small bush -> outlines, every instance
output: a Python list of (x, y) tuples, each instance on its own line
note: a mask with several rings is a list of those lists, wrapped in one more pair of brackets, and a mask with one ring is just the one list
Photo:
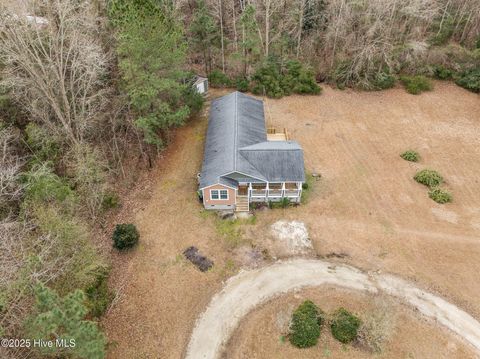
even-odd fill
[(348, 343), (352, 341), (357, 337), (357, 333), (361, 323), (360, 319), (343, 308), (339, 308), (333, 315), (331, 323), (331, 331), (334, 338), (343, 343)]
[(476, 68), (478, 69), (473, 69), (465, 71), (460, 74), (459, 75), (456, 81), (456, 84), (466, 89), (475, 93), (480, 93), (480, 68)]
[(97, 318), (101, 317), (105, 312), (113, 299), (113, 295), (110, 291), (108, 287), (108, 277), (109, 273), (107, 269), (99, 273), (94, 284), (88, 287), (85, 291), (87, 298), (87, 306), (89, 310), (90, 315)]
[(209, 85), (213, 87), (229, 87), (232, 85), (231, 81), (222, 71), (218, 70), (213, 70), (208, 76)]
[(415, 151), (411, 150), (408, 150), (406, 151), (400, 155), (404, 160), (412, 162), (418, 162), (420, 158), (419, 154)]
[(435, 188), (430, 191), (429, 192), (429, 197), (439, 204), (444, 204), (452, 201), (452, 195), (448, 192), (439, 188)]
[(313, 346), (317, 344), (320, 333), (320, 329), (324, 319), (323, 313), (312, 301), (308, 300), (303, 303), (294, 311), (290, 325), (289, 341), (295, 346), (299, 348), (304, 348)]
[(134, 224), (117, 224), (112, 237), (114, 243), (114, 247), (120, 250), (130, 248), (134, 246), (138, 242), (139, 238), (139, 234)]
[(405, 87), (407, 92), (411, 94), (419, 94), (425, 91), (429, 91), (433, 89), (433, 86), (430, 80), (424, 76), (419, 75), (417, 76), (401, 76), (400, 79)]
[(440, 185), (443, 181), (443, 177), (437, 172), (433, 170), (425, 169), (423, 169), (415, 174), (414, 179), (414, 180), (431, 188)]
[(119, 198), (117, 194), (113, 192), (109, 192), (104, 195), (102, 203), (102, 208), (105, 210), (116, 208), (119, 206), (120, 202)]
[(381, 90), (391, 88), (395, 85), (395, 77), (390, 74), (387, 72), (379, 72), (371, 82), (372, 88), (374, 90)]
[(455, 73), (451, 70), (443, 66), (439, 65), (438, 65), (433, 68), (433, 73), (435, 77), (436, 78), (442, 80), (448, 80), (452, 78), (454, 74)]
[(235, 82), (237, 90), (241, 92), (247, 92), (249, 89), (249, 82), (247, 78), (243, 77), (238, 77)]

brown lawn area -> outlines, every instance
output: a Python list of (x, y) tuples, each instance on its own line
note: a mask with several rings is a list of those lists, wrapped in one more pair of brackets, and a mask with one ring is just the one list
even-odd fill
[[(265, 359), (269, 358), (286, 359), (292, 358), (299, 359), (323, 358), (346, 359), (390, 358), (435, 359), (472, 359), (476, 358), (475, 354), (459, 340), (448, 333), (436, 328), (434, 323), (422, 319), (409, 308), (389, 301), (388, 298), (373, 298), (363, 293), (350, 291), (334, 287), (323, 287), (319, 289), (308, 289), (295, 293), (291, 293), (266, 303), (251, 313), (235, 332), (227, 346), (225, 359)], [(322, 327), (319, 341), (316, 346), (306, 349), (298, 349), (289, 343), (288, 339), (282, 337), (286, 331), (286, 321), (290, 318), (292, 311), (306, 299), (312, 300), (327, 313), (332, 313), (341, 306), (352, 312), (367, 315), (380, 310), (377, 306), (388, 305), (388, 318), (392, 324), (391, 329), (386, 329), (393, 333), (390, 340), (385, 343), (381, 354), (374, 354), (357, 344), (345, 345), (335, 340), (331, 334), (327, 324)]]
[[(299, 220), (306, 223), (318, 255), (325, 256), (333, 252), (348, 254), (342, 261), (368, 271), (379, 270), (396, 274), (446, 298), (480, 319), (480, 283), (478, 279), (480, 251), (480, 97), (448, 83), (436, 82), (434, 91), (417, 96), (410, 95), (400, 88), (379, 92), (339, 91), (326, 87), (321, 96), (295, 96), (267, 101), (268, 125), (287, 127), (292, 137), (304, 147), (306, 171), (320, 173), (323, 177), (313, 187), (307, 204), (286, 210), (274, 210), (258, 213), (256, 225), (245, 225), (243, 245), (255, 245), (262, 248), (262, 241), (272, 223), (279, 219)], [(119, 292), (118, 297), (102, 323), (112, 344), (109, 351), (109, 358), (181, 358), (183, 354), (196, 318), (205, 308), (213, 294), (221, 288), (223, 280), (240, 269), (239, 254), (216, 232), (214, 216), (205, 214), (197, 200), (195, 175), (201, 167), (206, 118), (193, 121), (177, 132), (173, 142), (155, 168), (138, 181), (138, 185), (123, 200), (124, 205), (105, 233), (107, 238), (114, 222), (132, 221), (138, 226), (141, 236), (140, 247), (128, 254), (113, 254), (112, 286)], [(401, 316), (398, 334), (389, 347), (389, 358), (409, 352), (418, 353), (415, 358), (436, 353), (435, 349), (458, 347), (458, 353), (463, 353), (462, 344), (442, 331), (407, 314)], [(413, 181), (416, 169), (431, 168), (441, 173), (454, 197), (453, 203), (439, 206), (429, 198), (425, 187)], [(298, 298), (287, 296), (269, 307), (264, 306), (247, 319), (232, 343), (258, 343), (257, 333), (247, 326), (261, 318), (267, 318), (284, 303), (298, 303)], [(181, 258), (181, 251), (193, 244), (216, 263), (213, 271), (203, 274)], [(419, 163), (408, 163), (398, 156), (406, 149), (416, 149), (422, 157)], [(363, 308), (358, 294), (350, 293), (352, 308)], [(432, 336), (431, 347), (417, 351), (428, 343), (419, 337), (419, 333)], [(313, 292), (331, 306), (329, 293)], [(234, 358), (243, 358), (237, 348), (230, 347)], [(278, 335), (273, 338), (262, 336), (267, 344), (278, 341)], [(331, 344), (332, 357), (343, 348)], [(260, 351), (256, 357), (269, 358), (269, 353)], [(211, 97), (224, 92), (212, 91)], [(260, 328), (267, 328), (273, 324), (265, 323)]]

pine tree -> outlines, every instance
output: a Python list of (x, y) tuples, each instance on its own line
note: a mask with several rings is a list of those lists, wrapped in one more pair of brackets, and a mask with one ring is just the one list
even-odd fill
[[(181, 126), (191, 113), (189, 106), (191, 96), (197, 96), (189, 90), (189, 86), (184, 80), (187, 75), (183, 72), (186, 56), (186, 42), (180, 25), (171, 10), (165, 7), (156, 7), (154, 11), (147, 12), (141, 9), (139, 14), (118, 16), (123, 19), (119, 26), (117, 51), (124, 88), (129, 97), (132, 110), (137, 117), (135, 123), (144, 133), (145, 142), (162, 147), (163, 141), (159, 134), (173, 126)], [(126, 8), (136, 12), (136, 7)]]
[[(37, 314), (30, 318), (26, 323), (27, 330), (33, 340), (63, 340), (64, 343), (70, 344), (69, 348), (62, 348), (58, 344), (51, 347), (47, 347), (39, 348), (42, 354), (49, 355), (53, 355), (57, 357), (72, 354), (76, 357), (84, 359), (103, 359), (105, 355), (106, 338), (100, 330), (95, 322), (91, 321), (85, 320), (88, 310), (84, 304), (86, 297), (83, 291), (77, 290), (69, 294), (62, 298), (53, 290), (43, 285), (39, 285), (35, 288), (36, 304), (36, 310)], [(75, 345), (72, 345), (72, 339)]]
[(219, 43), (219, 35), (217, 26), (214, 19), (209, 12), (204, 1), (200, 0), (197, 5), (197, 7), (193, 13), (193, 19), (190, 26), (190, 39), (193, 49), (203, 54), (205, 71), (208, 76), (212, 69), (212, 52), (211, 54), (212, 47), (217, 47)]

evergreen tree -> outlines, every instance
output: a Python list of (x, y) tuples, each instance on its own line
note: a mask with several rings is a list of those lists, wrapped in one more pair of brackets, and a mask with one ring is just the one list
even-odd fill
[(119, 26), (118, 43), (117, 49), (124, 88), (129, 96), (132, 110), (137, 117), (135, 123), (144, 133), (144, 138), (146, 143), (162, 146), (163, 142), (159, 134), (171, 127), (183, 124), (191, 112), (188, 104), (192, 102), (190, 97), (198, 95), (189, 91), (189, 84), (184, 81), (186, 75), (183, 69), (186, 57), (186, 42), (180, 25), (175, 18), (174, 14), (167, 8), (154, 7), (154, 11), (146, 11), (133, 6), (125, 8), (135, 14), (118, 16), (114, 17), (122, 19)]
[(260, 39), (258, 33), (258, 26), (256, 20), (256, 8), (252, 5), (247, 5), (244, 10), (241, 16), (240, 21), (242, 28), (242, 40), (241, 44), (243, 51), (244, 73), (245, 77), (249, 75), (249, 67), (254, 63), (258, 61), (261, 53), (260, 48)]
[(205, 71), (207, 75), (212, 71), (212, 57), (211, 48), (219, 45), (219, 39), (218, 28), (213, 17), (210, 14), (204, 0), (199, 0), (197, 6), (197, 7), (193, 13), (193, 19), (190, 26), (191, 43), (194, 50), (202, 53), (204, 59)]
[(37, 314), (32, 317), (27, 323), (27, 330), (33, 340), (60, 340), (71, 346), (62, 348), (59, 344), (48, 347), (44, 347), (39, 349), (43, 354), (58, 357), (73, 354), (74, 357), (85, 359), (101, 359), (105, 357), (106, 338), (100, 330), (95, 322), (89, 321), (84, 319), (88, 312), (84, 304), (86, 297), (82, 290), (77, 290), (62, 298), (54, 291), (43, 285), (35, 287), (36, 305)]

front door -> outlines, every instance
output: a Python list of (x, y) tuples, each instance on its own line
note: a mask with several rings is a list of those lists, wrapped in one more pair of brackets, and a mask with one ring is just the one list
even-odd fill
[(248, 185), (239, 185), (238, 188), (238, 195), (241, 196), (247, 196), (248, 194)]

